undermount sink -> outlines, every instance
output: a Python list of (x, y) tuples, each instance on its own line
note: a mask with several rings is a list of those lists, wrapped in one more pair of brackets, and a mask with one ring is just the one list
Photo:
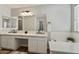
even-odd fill
[(16, 32), (7, 32), (10, 33), (18, 33)]
[(36, 34), (45, 34), (45, 32), (43, 31), (40, 31), (36, 32)]
[(17, 33), (17, 31), (16, 30), (12, 30), (7, 33)]

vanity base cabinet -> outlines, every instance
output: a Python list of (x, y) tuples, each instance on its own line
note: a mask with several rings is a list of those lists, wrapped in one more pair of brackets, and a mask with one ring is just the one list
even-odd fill
[(31, 37), (30, 39), (29, 37), (28, 46), (28, 50), (29, 52), (38, 53), (47, 53), (47, 38), (35, 37)]
[(1, 47), (4, 48), (16, 50), (17, 48), (17, 42), (14, 38), (13, 36), (1, 36)]

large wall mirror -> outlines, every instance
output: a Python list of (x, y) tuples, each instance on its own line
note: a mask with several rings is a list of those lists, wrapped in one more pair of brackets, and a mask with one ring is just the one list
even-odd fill
[(23, 19), (24, 17), (23, 22), (23, 30), (26, 31), (35, 31), (35, 19), (36, 21), (35, 16), (24, 16)]
[(47, 20), (46, 15), (37, 15), (37, 16), (36, 20), (37, 18), (36, 23), (37, 24), (36, 29), (38, 31), (43, 31), (47, 32)]
[(23, 17), (22, 16), (18, 16), (18, 30), (23, 30)]
[(10, 18), (6, 17), (2, 17), (2, 28), (10, 28)]
[(46, 15), (34, 15), (32, 16), (19, 16), (18, 19), (18, 30), (29, 31), (43, 31), (47, 32), (47, 22)]
[(17, 27), (16, 24), (17, 26), (16, 22), (17, 24), (17, 19), (10, 17), (2, 16), (2, 28), (16, 28)]

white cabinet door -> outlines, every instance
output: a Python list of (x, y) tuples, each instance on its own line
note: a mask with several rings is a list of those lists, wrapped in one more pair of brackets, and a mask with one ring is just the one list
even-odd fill
[(38, 44), (37, 48), (39, 53), (47, 53), (47, 39), (45, 38), (38, 38)]
[(28, 44), (28, 48), (29, 52), (40, 53), (47, 53), (47, 39), (45, 38), (35, 37), (31, 37), (29, 40)]
[(2, 18), (0, 16), (0, 31), (2, 27)]
[(3, 48), (7, 48), (7, 44), (8, 45), (6, 36), (1, 36), (1, 47)]
[(37, 39), (35, 38), (29, 38), (28, 44), (28, 48), (29, 52), (38, 52), (37, 49)]
[(10, 49), (16, 50), (17, 48), (17, 44), (15, 43), (17, 43), (14, 36), (7, 36), (10, 37), (6, 40), (8, 40), (8, 46), (6, 46)]
[(2, 39), (4, 40), (1, 39), (1, 46), (3, 48), (7, 48), (7, 43), (6, 39)]
[(16, 40), (15, 42), (14, 36), (0, 36), (2, 37), (1, 40), (1, 47), (4, 48), (11, 49), (15, 49), (13, 50), (17, 49)]

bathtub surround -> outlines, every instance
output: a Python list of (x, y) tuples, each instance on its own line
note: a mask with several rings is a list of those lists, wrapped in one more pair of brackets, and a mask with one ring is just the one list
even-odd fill
[(51, 39), (50, 37), (51, 40), (62, 41), (66, 42), (67, 38), (69, 37), (74, 38), (75, 42), (79, 42), (79, 38), (78, 40), (79, 36), (79, 33), (75, 32), (51, 32)]
[(56, 42), (52, 40), (49, 42), (50, 48), (50, 53), (56, 52), (69, 53), (79, 54), (79, 43), (66, 42), (56, 41)]
[[(64, 53), (79, 53), (79, 33), (76, 32), (51, 32), (51, 40), (50, 41), (52, 40), (52, 42), (49, 43), (49, 47), (51, 51), (54, 51), (50, 53), (53, 53), (53, 52), (55, 53), (56, 52), (56, 53), (63, 53), (64, 54)], [(67, 42), (67, 39), (68, 37), (73, 38), (75, 42)], [(53, 50), (52, 48), (55, 48), (55, 50)], [(54, 40), (56, 40), (56, 42)], [(56, 50), (58, 50), (56, 51)], [(54, 42), (53, 41), (54, 41)], [(66, 51), (65, 50), (66, 50)]]

